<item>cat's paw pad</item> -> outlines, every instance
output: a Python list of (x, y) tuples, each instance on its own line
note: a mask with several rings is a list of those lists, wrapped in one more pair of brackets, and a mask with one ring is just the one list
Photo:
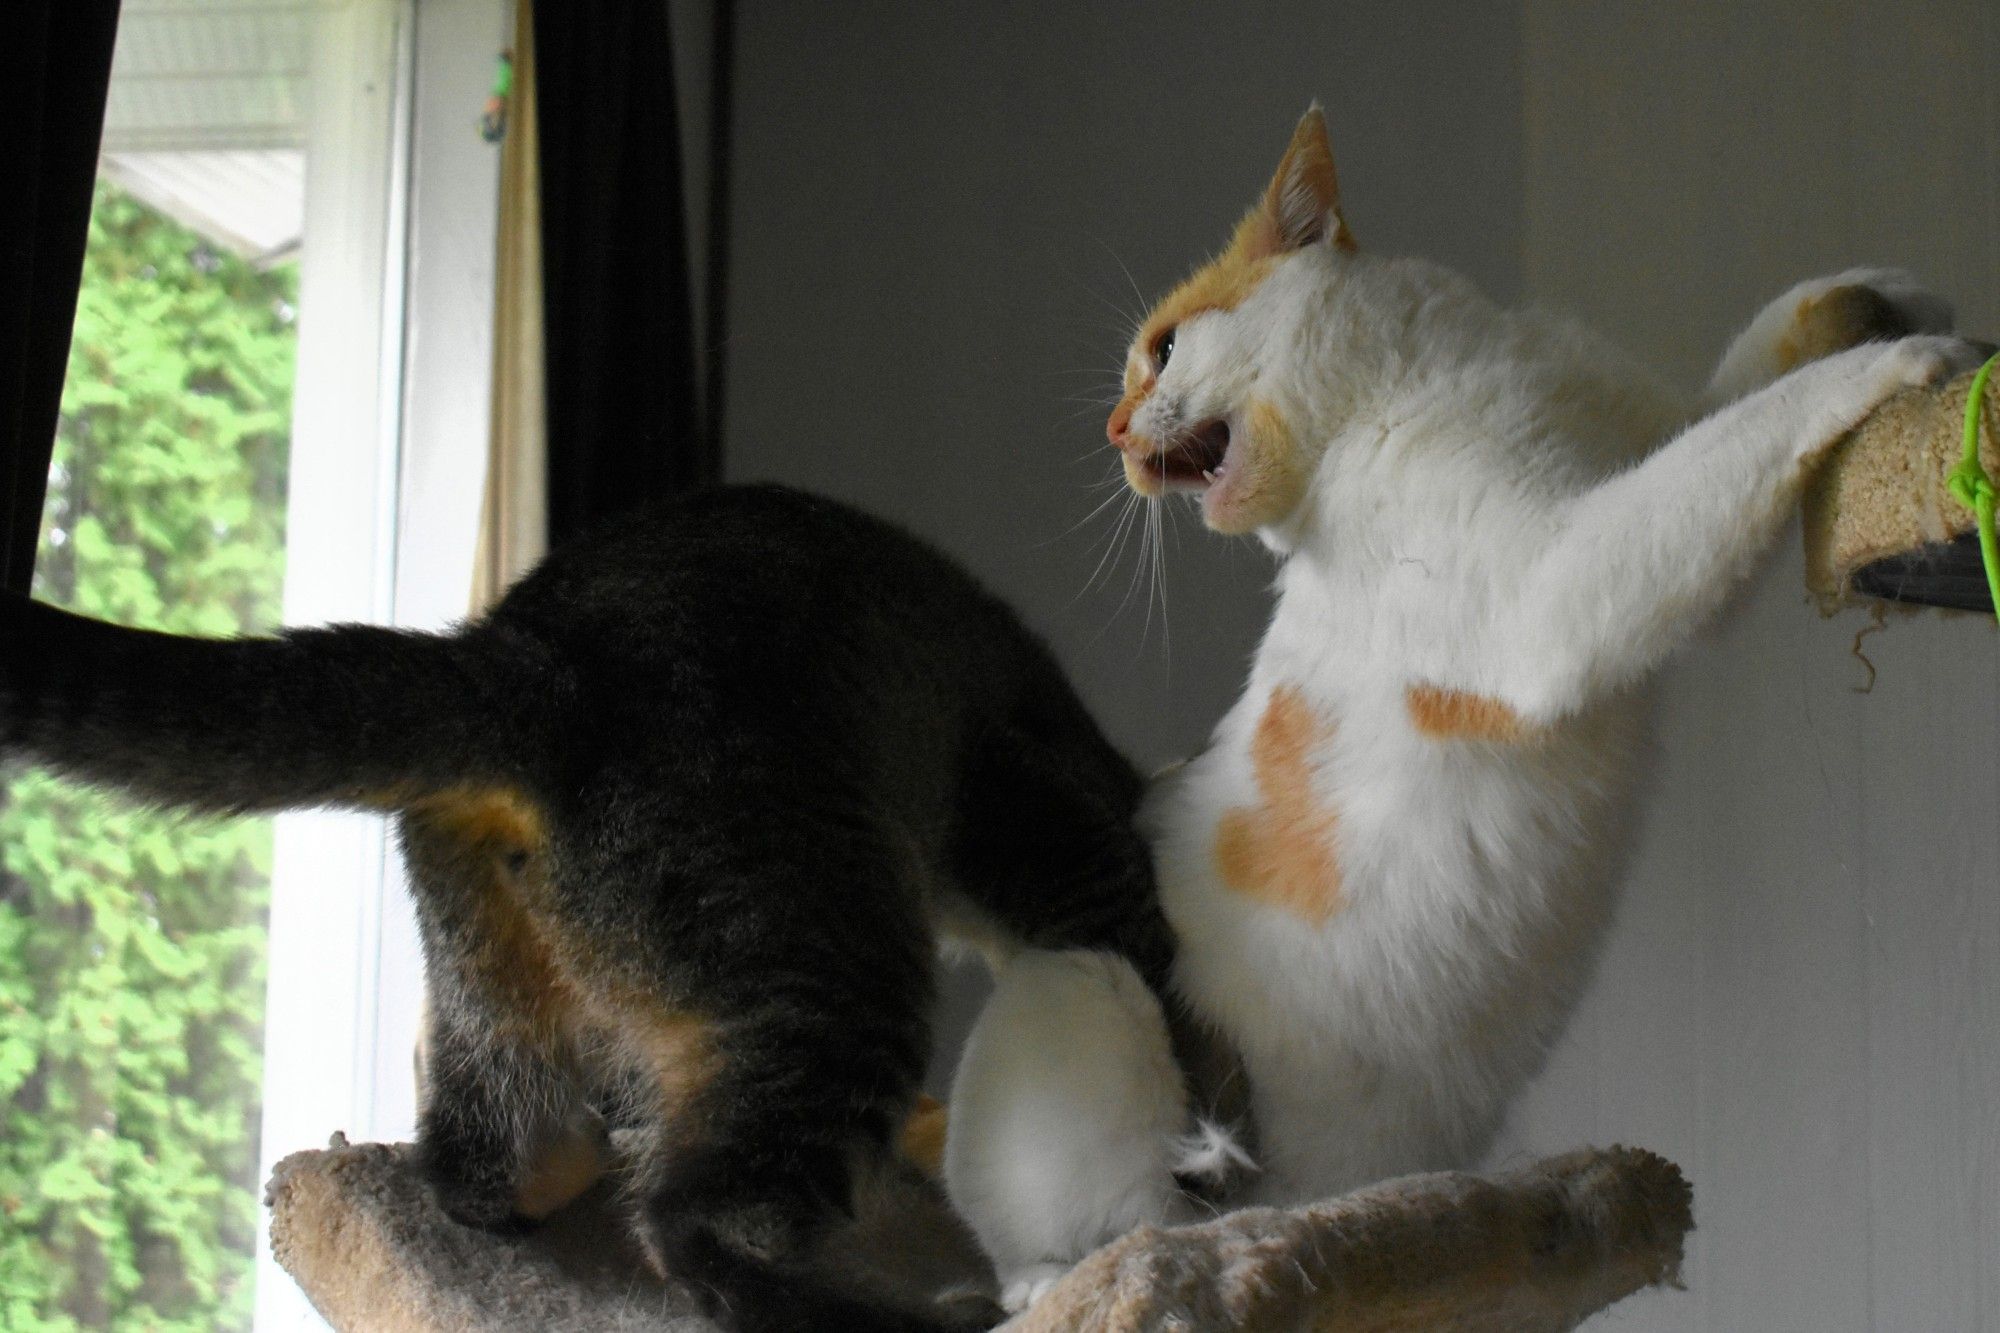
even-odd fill
[(1001, 1286), (1001, 1305), (1010, 1314), (1017, 1314), (1028, 1308), (1057, 1284), (1070, 1270), (1070, 1265), (1050, 1262), (1027, 1266), (1005, 1276)]

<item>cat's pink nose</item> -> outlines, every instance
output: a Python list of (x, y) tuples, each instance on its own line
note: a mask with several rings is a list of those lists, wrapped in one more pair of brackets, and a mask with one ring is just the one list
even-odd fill
[(1109, 443), (1123, 449), (1129, 440), (1129, 428), (1132, 411), (1131, 405), (1122, 402), (1111, 414), (1107, 422), (1106, 432)]

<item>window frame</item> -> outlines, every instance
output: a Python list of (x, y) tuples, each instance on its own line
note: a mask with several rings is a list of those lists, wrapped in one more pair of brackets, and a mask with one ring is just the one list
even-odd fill
[[(363, 621), (437, 630), (467, 613), (489, 444), (499, 153), (475, 128), (509, 29), (506, 0), (351, 0), (318, 13), (307, 163), (308, 238), (301, 258), (300, 339), (288, 519), (285, 623)], [(414, 908), (383, 818), (317, 810), (278, 816), (274, 837), (259, 1182), (289, 1153), (322, 1146), (336, 1129), (355, 1141), (405, 1141), (415, 1132), (414, 1052), (424, 993)], [(254, 1329), (261, 1333), (326, 1327), (270, 1253), (268, 1209), (260, 1223)]]

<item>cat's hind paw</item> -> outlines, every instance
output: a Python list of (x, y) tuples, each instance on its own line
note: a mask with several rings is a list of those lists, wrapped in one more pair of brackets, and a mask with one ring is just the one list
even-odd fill
[(1805, 364), (1863, 343), (1950, 331), (1955, 316), (1950, 302), (1925, 287), (1907, 271), (1890, 268), (1856, 268), (1799, 283), (1766, 306), (1731, 344), (1716, 371), (1706, 394), (1710, 407), (1738, 398)]
[(1949, 300), (1925, 287), (1917, 277), (1902, 268), (1862, 268), (1810, 280), (1793, 289), (1790, 331), (1797, 339), (1802, 361), (1872, 338), (1951, 332), (1956, 312)]

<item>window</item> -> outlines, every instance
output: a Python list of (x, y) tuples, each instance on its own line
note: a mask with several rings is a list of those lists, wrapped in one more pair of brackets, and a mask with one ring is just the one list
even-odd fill
[[(211, 635), (341, 619), (435, 626), (465, 611), (485, 458), (496, 154), (475, 129), (507, 18), (497, 0), (287, 0), (124, 0), (95, 213), (37, 571), (37, 596), (121, 622)], [(422, 993), (413, 921), (381, 820), (311, 812), (265, 821), (200, 821), (149, 813), (28, 773), (0, 797), (0, 1103), (0, 1324), (8, 1328), (301, 1328), (319, 1322), (265, 1251), (258, 1200), (272, 1161), (343, 1130), (355, 1139), (408, 1137), (415, 1121), (411, 1057)]]
[[(12, 1233), (4, 1286), (13, 1327), (60, 1326), (59, 1314), (93, 1327), (129, 1317), (241, 1326), (250, 1304), (264, 989), (264, 922), (272, 847), (268, 821), (193, 821), (132, 806), (38, 772), (14, 780), (0, 799), (0, 845), (6, 848), (0, 976), (20, 1019), (6, 1046), (8, 1119), (0, 1146)], [(34, 584), (39, 599), (123, 623), (196, 634), (267, 630), (278, 623), (283, 569), (284, 490), (295, 344), (296, 264), (260, 265), (104, 180), (98, 187)]]

